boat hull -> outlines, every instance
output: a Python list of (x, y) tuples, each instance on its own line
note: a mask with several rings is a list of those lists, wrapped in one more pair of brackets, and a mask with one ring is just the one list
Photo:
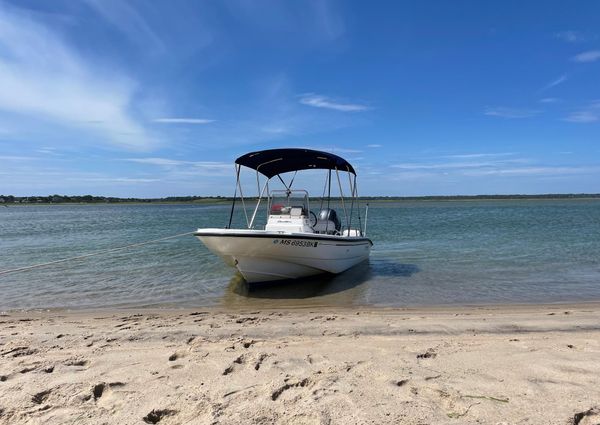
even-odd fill
[(219, 256), (230, 266), (237, 268), (247, 282), (253, 283), (300, 278), (325, 273), (340, 273), (368, 258), (372, 244), (370, 239), (362, 237), (349, 237), (299, 233), (283, 233), (254, 230), (210, 229), (199, 229), (195, 234), (206, 246), (209, 250)]

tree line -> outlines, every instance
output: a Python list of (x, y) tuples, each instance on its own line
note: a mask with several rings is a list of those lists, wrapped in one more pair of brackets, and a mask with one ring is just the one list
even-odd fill
[[(219, 202), (230, 201), (234, 198), (221, 196), (181, 196), (157, 198), (126, 198), (88, 195), (60, 195), (56, 194), (45, 196), (24, 196), (0, 195), (0, 204), (50, 204), (73, 203), (93, 204), (110, 203), (178, 203), (207, 202)], [(551, 194), (529, 195), (516, 194), (508, 195), (477, 195), (431, 196), (392, 197), (378, 196), (365, 196), (358, 198), (364, 201), (400, 201), (423, 200), (437, 201), (450, 200), (476, 200), (529, 199), (563, 199), (586, 198), (600, 198), (600, 194), (592, 194), (580, 193), (578, 194)], [(246, 199), (251, 200), (256, 199), (255, 197), (247, 197)], [(332, 197), (331, 200), (339, 200), (339, 197)]]
[(47, 196), (26, 196), (0, 195), (0, 203), (11, 204), (29, 204), (42, 203), (46, 204), (50, 203), (54, 204), (67, 203), (145, 203), (168, 202), (194, 202), (210, 200), (216, 201), (228, 199), (220, 196), (213, 197), (199, 196), (185, 196), (157, 198), (126, 198), (88, 195), (74, 195), (72, 196), (55, 194)]

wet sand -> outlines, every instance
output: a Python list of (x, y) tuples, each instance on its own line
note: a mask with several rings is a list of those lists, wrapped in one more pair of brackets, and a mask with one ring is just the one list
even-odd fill
[(307, 309), (272, 311), (226, 311), (210, 310), (55, 312), (10, 313), (0, 317), (0, 424), (240, 424), (365, 424), (369, 423), (444, 424), (599, 424), (600, 416), (600, 304), (576, 305), (390, 309)]

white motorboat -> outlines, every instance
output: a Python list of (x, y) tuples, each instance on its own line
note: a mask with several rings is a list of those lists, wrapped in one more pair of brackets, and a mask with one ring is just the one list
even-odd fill
[[(340, 273), (369, 258), (372, 241), (365, 236), (368, 205), (363, 226), (357, 192), (355, 170), (346, 160), (334, 154), (307, 149), (287, 148), (252, 152), (238, 158), (235, 162), (237, 182), (228, 225), (225, 229), (215, 228), (198, 229), (194, 234), (215, 254), (219, 256), (229, 265), (238, 269), (247, 282), (252, 283), (300, 278), (323, 273)], [(323, 192), (318, 213), (311, 212), (308, 191), (291, 189), (298, 170), (326, 169), (327, 198)], [(255, 170), (259, 193), (256, 205), (251, 216), (247, 212), (240, 179), (241, 166)], [(245, 229), (231, 229), (238, 191), (247, 225)], [(336, 210), (332, 208), (331, 188), (332, 182), (332, 173), (336, 173), (340, 195), (339, 202), (344, 213), (341, 221)], [(266, 225), (261, 229), (256, 228), (257, 213), (264, 198), (266, 203), (267, 215)], [(350, 201), (344, 198), (339, 172), (348, 174)], [(269, 183), (276, 176), (283, 185), (285, 190), (269, 190)], [(290, 172), (294, 173), (290, 183), (286, 184), (282, 176)], [(351, 226), (354, 209), (359, 225), (356, 229)], [(261, 174), (266, 179), (261, 188)]]

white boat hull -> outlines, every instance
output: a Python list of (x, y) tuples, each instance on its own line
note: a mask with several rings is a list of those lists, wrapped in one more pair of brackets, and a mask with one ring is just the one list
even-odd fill
[(195, 234), (207, 247), (211, 251), (222, 258), (226, 264), (237, 268), (247, 282), (252, 283), (300, 278), (325, 273), (340, 273), (369, 258), (372, 243), (368, 238), (351, 236), (337, 236), (301, 233), (285, 233), (256, 230), (218, 229), (199, 229)]

